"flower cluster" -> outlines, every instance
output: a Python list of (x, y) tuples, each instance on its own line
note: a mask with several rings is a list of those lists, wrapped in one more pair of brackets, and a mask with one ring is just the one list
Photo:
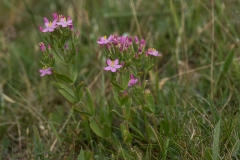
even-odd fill
[[(122, 68), (119, 72), (123, 71), (125, 69), (130, 70), (130, 72), (134, 72), (135, 74), (144, 70), (151, 68), (154, 64), (151, 60), (151, 56), (154, 57), (161, 56), (161, 55), (157, 50), (153, 48), (145, 49), (146, 45), (146, 41), (144, 39), (138, 40), (140, 39), (136, 36), (133, 38), (128, 36), (124, 36), (110, 35), (109, 37), (105, 36), (99, 38), (97, 42), (100, 46), (106, 46), (106, 47), (109, 51), (107, 55), (107, 59), (108, 58), (106, 62), (108, 66), (104, 68), (104, 70), (113, 72), (114, 74), (118, 69)], [(137, 77), (135, 79), (133, 74), (130, 74), (130, 79), (128, 85), (128, 86), (132, 86), (136, 84), (138, 81)], [(150, 55), (150, 59), (148, 58)]]
[(68, 16), (68, 18), (64, 17), (66, 16), (61, 15), (57, 15), (57, 13), (54, 13), (53, 16), (54, 20), (52, 21), (50, 21), (46, 18), (44, 18), (45, 25), (45, 29), (44, 30), (42, 26), (39, 26), (39, 30), (42, 32), (52, 32), (59, 26), (63, 27), (64, 28), (69, 26), (70, 30), (74, 30), (73, 29), (72, 19)]
[[(44, 69), (40, 70), (39, 71), (41, 75), (39, 76), (49, 75), (56, 72), (55, 68), (54, 70), (55, 56), (61, 62), (65, 64), (73, 64), (75, 61), (77, 48), (76, 47), (77, 41), (78, 43), (79, 32), (76, 32), (76, 34), (74, 34), (73, 29), (73, 21), (69, 16), (67, 17), (63, 15), (59, 15), (55, 13), (51, 16), (53, 16), (53, 20), (51, 21), (46, 18), (42, 19), (44, 20), (45, 27), (39, 26), (39, 30), (43, 33), (44, 40), (48, 43), (48, 47), (47, 48), (43, 42), (39, 43), (40, 50), (42, 51), (44, 56), (43, 57), (41, 61), (44, 67)], [(70, 39), (71, 40), (71, 44), (70, 48), (67, 43)], [(44, 34), (48, 32), (50, 34)]]

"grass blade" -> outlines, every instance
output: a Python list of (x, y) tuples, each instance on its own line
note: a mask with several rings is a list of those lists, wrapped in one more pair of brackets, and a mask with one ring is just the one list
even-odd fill
[(214, 129), (213, 142), (212, 151), (213, 149), (213, 160), (217, 160), (218, 159), (219, 147), (220, 130), (221, 123), (221, 119), (220, 119)]

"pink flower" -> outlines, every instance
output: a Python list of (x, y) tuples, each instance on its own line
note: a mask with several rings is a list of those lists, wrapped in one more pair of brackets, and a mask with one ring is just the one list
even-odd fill
[(74, 29), (73, 25), (69, 25), (69, 29), (72, 31), (74, 31)]
[(43, 30), (42, 26), (40, 26), (38, 27), (40, 32), (43, 32)]
[(140, 44), (140, 46), (143, 46), (141, 47), (145, 46), (146, 43), (144, 39), (141, 39)]
[(56, 27), (57, 27), (57, 22), (56, 24), (57, 19), (56, 18), (53, 22), (49, 22), (47, 18), (44, 18), (46, 28), (42, 31), (45, 32), (53, 32)]
[(44, 68), (39, 70), (39, 72), (42, 74), (39, 76), (43, 76), (47, 74), (49, 75), (52, 74), (51, 68), (50, 67), (48, 68), (44, 67)]
[(132, 43), (132, 38), (127, 36), (125, 37), (126, 36), (122, 36), (117, 38), (117, 43), (115, 43), (115, 38), (113, 41), (114, 45), (116, 45), (119, 49), (120, 52), (124, 52), (122, 51), (127, 50)]
[(47, 49), (46, 48), (43, 42), (40, 42), (39, 45), (41, 51), (43, 52)]
[(69, 48), (67, 44), (64, 45), (65, 50), (68, 50)]
[(128, 84), (128, 86), (132, 86), (137, 83), (138, 79), (136, 77), (136, 80), (132, 74), (130, 76), (130, 80)]
[(69, 16), (67, 20), (66, 21), (66, 17), (61, 17), (59, 22), (57, 24), (62, 26), (63, 27), (72, 26), (72, 22), (73, 20), (72, 21), (70, 17)]
[(108, 66), (103, 69), (107, 71), (111, 70), (111, 72), (116, 72), (116, 68), (117, 69), (122, 67), (122, 65), (118, 65), (119, 61), (118, 59), (117, 59), (113, 61), (112, 62), (109, 58), (107, 61)]
[(135, 36), (134, 39), (135, 39), (135, 43), (138, 44), (139, 44), (139, 41), (137, 36)]
[(158, 51), (153, 48), (149, 48), (146, 52), (148, 54), (154, 56), (160, 56), (162, 55), (158, 53)]
[(51, 14), (53, 15), (54, 20), (57, 19), (58, 19), (58, 14), (56, 13)]
[(112, 39), (112, 35), (110, 35), (108, 39), (106, 36), (101, 37), (97, 42), (97, 43), (101, 45), (108, 44)]

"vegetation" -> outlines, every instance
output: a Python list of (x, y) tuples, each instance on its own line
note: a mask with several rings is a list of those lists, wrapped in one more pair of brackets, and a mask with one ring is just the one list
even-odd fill
[[(239, 2), (232, 0), (154, 0), (126, 0), (122, 1), (104, 0), (95, 0), (69, 1), (59, 0), (49, 1), (45, 0), (37, 1), (12, 1), (2, 0), (0, 7), (0, 109), (0, 159), (76, 159), (80, 160), (87, 159), (194, 159), (240, 159), (240, 118), (239, 105), (240, 90), (239, 57)], [(39, 60), (44, 56), (37, 45), (45, 39), (37, 27), (44, 24), (43, 17), (51, 18), (53, 13), (65, 15), (70, 15), (73, 20), (74, 28), (79, 34), (76, 59), (77, 77), (76, 81), (82, 85), (82, 101), (93, 110), (95, 114), (90, 114), (81, 107), (76, 107), (62, 96), (51, 81), (50, 76), (41, 77), (39, 71), (42, 67)], [(107, 57), (102, 47), (96, 44), (100, 37), (113, 34), (135, 36), (146, 39), (146, 47), (153, 47), (161, 52), (162, 56), (155, 58), (153, 68), (143, 76), (138, 75), (144, 86), (141, 99), (148, 105), (141, 105), (137, 102), (138, 97), (123, 99), (118, 103), (116, 90), (119, 86), (113, 82), (109, 71), (105, 71)], [(124, 114), (121, 104), (130, 106), (129, 115)], [(55, 63), (61, 69), (61, 63)]]

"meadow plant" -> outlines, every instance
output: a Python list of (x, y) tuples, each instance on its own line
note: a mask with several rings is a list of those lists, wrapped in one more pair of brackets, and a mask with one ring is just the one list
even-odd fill
[[(155, 58), (162, 55), (158, 51), (153, 48), (146, 49), (146, 41), (143, 39), (139, 40), (137, 36), (133, 38), (128, 36), (124, 36), (110, 35), (107, 39), (106, 35), (102, 37), (96, 42), (105, 49), (107, 60), (106, 62), (108, 66), (104, 68), (106, 71), (110, 71), (110, 79), (112, 86), (113, 93), (115, 102), (122, 109), (122, 113), (116, 113), (124, 118), (124, 122), (121, 126), (121, 130), (123, 139), (128, 143), (130, 143), (132, 138), (131, 134), (129, 131), (129, 123), (131, 123), (131, 108), (134, 106), (142, 106), (143, 111), (146, 117), (145, 112), (154, 113), (155, 107), (153, 95), (150, 93), (145, 93), (145, 84), (146, 76), (150, 70), (154, 67), (155, 63)], [(115, 112), (119, 112), (116, 109)]]
[[(76, 91), (81, 92), (79, 91), (82, 86), (82, 83), (77, 89), (74, 84), (77, 79), (77, 71), (75, 63), (76, 61), (76, 54), (77, 50), (76, 46), (78, 42), (78, 38), (79, 32), (74, 32), (72, 20), (69, 16), (66, 20), (65, 16), (54, 13), (53, 16), (53, 21), (49, 21), (47, 18), (44, 18), (45, 28), (39, 25), (39, 29), (42, 34), (46, 44), (42, 42), (39, 43), (40, 49), (43, 53), (43, 56), (41, 62), (43, 66), (43, 69), (40, 69), (41, 76), (50, 75), (53, 82), (54, 86), (58, 88), (58, 90), (69, 102), (74, 103), (78, 102), (78, 96), (75, 97)], [(55, 64), (56, 59), (64, 68), (61, 67), (57, 68)]]
[[(146, 41), (137, 37), (111, 35), (108, 37), (104, 36), (99, 38), (97, 41), (101, 48), (105, 50), (106, 66), (102, 66), (102, 68), (110, 77), (110, 81), (112, 85), (113, 97), (109, 99), (111, 102), (115, 102), (116, 109), (112, 110), (109, 114), (115, 113), (122, 118), (123, 121), (119, 124), (123, 139), (125, 143), (130, 144), (132, 140), (132, 134), (128, 125), (133, 126), (131, 112), (133, 106), (141, 106), (141, 113), (143, 113), (145, 118), (145, 123), (148, 123), (146, 117), (146, 113), (155, 113), (155, 106), (154, 97), (150, 92), (145, 92), (146, 82), (146, 77), (148, 73), (155, 65), (155, 59), (161, 55), (156, 49), (152, 48), (146, 49)], [(79, 33), (74, 31), (73, 20), (69, 17), (53, 13), (53, 22), (44, 17), (45, 27), (39, 26), (39, 29), (43, 36), (46, 43), (40, 42), (39, 44), (40, 50), (44, 53), (41, 62), (44, 68), (39, 70), (41, 76), (50, 76), (52, 83), (63, 97), (65, 97), (73, 109), (86, 116), (90, 127), (99, 137), (105, 138), (113, 134), (104, 134), (104, 129), (106, 129), (105, 122), (101, 123), (96, 114), (91, 93), (87, 88), (83, 88), (84, 84), (83, 82), (77, 83), (78, 69), (76, 68), (77, 46)], [(111, 123), (107, 123), (111, 126)], [(56, 64), (61, 64), (60, 66)], [(83, 98), (85, 96), (88, 98)]]

